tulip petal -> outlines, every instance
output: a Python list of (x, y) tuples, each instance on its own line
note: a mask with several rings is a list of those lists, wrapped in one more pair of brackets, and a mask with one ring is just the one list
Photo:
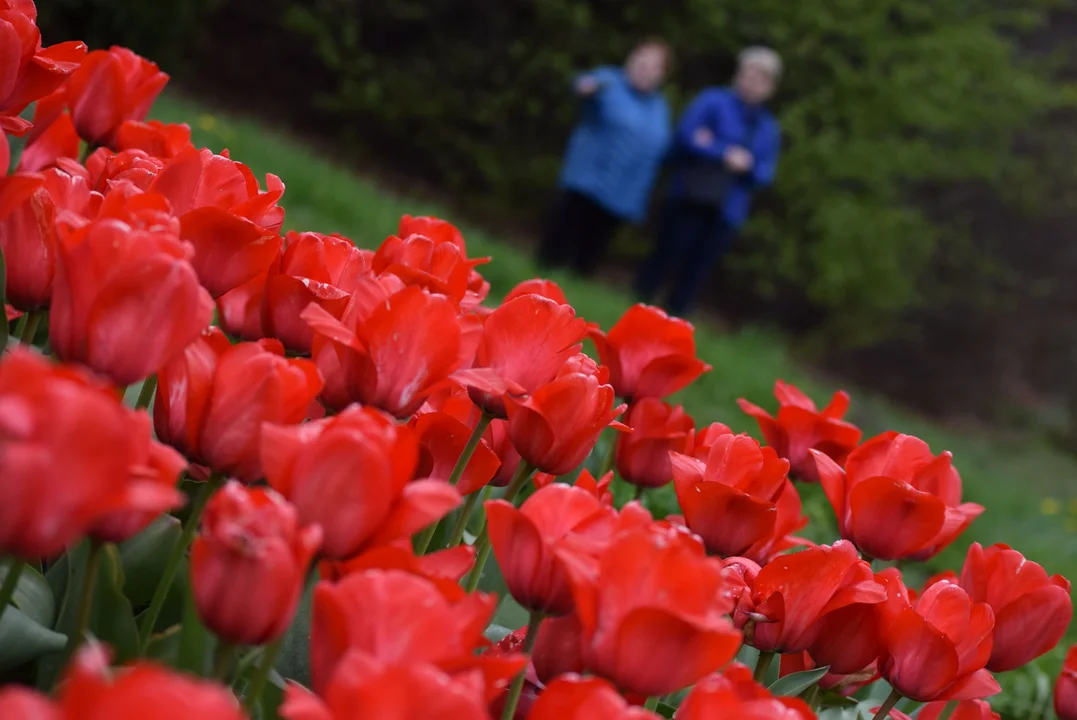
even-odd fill
[(181, 237), (194, 245), (195, 255), (191, 262), (198, 274), (200, 280), (215, 299), (266, 271), (280, 252), (281, 246), (280, 237), (263, 229), (251, 222), (216, 207), (199, 207), (181, 216)]
[(777, 515), (775, 504), (757, 498), (718, 482), (702, 482), (677, 494), (688, 527), (701, 537), (710, 552), (727, 557), (740, 555), (755, 543), (769, 536), (773, 531)]
[(935, 700), (955, 680), (959, 669), (957, 653), (947, 636), (934, 628), (912, 608), (904, 608), (883, 627), (884, 642), (888, 656), (884, 673), (892, 686), (906, 697), (920, 701)]
[(741, 397), (737, 402), (742, 411), (755, 419), (767, 445), (775, 448), (779, 453), (784, 455), (788, 443), (786, 435), (781, 426), (767, 411)]
[(875, 477), (863, 480), (854, 485), (849, 493), (850, 533), (858, 547), (869, 556), (880, 559), (891, 560), (909, 557), (929, 545), (943, 527), (947, 509), (936, 496), (914, 489), (911, 485), (891, 477)]
[(461, 504), (462, 499), (457, 489), (443, 482), (434, 480), (420, 480), (409, 483), (405, 488), (399, 501), (368, 543), (371, 546), (388, 543), (411, 535), (423, 529), (446, 515)]
[(959, 680), (935, 698), (942, 701), (979, 699), (992, 696), (1001, 692), (1001, 687), (988, 670), (980, 670)]
[(993, 635), (993, 646), (988, 666), (991, 671), (1000, 672), (1016, 669), (1054, 648), (1065, 634), (1073, 615), (1072, 603), (1068, 591), (1056, 585), (1044, 585), (1023, 595), (996, 612)]

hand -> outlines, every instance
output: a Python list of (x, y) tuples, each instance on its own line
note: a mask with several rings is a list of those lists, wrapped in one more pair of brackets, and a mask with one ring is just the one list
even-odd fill
[(692, 137), (693, 144), (700, 147), (710, 147), (715, 141), (715, 137), (712, 131), (705, 127), (699, 127), (693, 132)]
[(592, 95), (599, 90), (600, 84), (598, 80), (592, 76), (584, 76), (579, 79), (576, 84), (576, 92), (582, 96), (588, 96)]
[(732, 146), (725, 152), (724, 159), (726, 166), (734, 172), (741, 173), (746, 173), (750, 171), (754, 164), (754, 159), (750, 152), (739, 146)]

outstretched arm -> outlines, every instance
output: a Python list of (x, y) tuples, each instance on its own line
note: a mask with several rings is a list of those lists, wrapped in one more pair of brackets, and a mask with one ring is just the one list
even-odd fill
[(696, 97), (684, 112), (678, 124), (676, 139), (676, 143), (680, 148), (685, 149), (697, 156), (714, 160), (722, 160), (730, 144), (722, 138), (720, 105), (721, 101), (720, 91), (705, 91)]

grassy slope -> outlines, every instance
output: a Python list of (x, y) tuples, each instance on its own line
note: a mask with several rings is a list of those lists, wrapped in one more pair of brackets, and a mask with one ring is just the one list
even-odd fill
[[(1014, 546), (1049, 569), (1077, 579), (1077, 463), (1068, 457), (1028, 443), (952, 432), (893, 408), (884, 401), (854, 391), (851, 418), (870, 435), (890, 428), (924, 437), (936, 451), (951, 449), (964, 478), (966, 499), (984, 504), (988, 509), (955, 548), (941, 558), (950, 567), (959, 565), (968, 541), (1003, 542)], [(393, 196), (293, 140), (270, 132), (257, 123), (207, 114), (197, 105), (173, 96), (161, 98), (154, 113), (161, 120), (190, 123), (196, 142), (217, 149), (227, 148), (260, 175), (271, 171), (284, 179), (288, 228), (344, 233), (362, 246), (373, 246), (393, 231), (401, 214), (451, 214), (428, 204)], [(701, 424), (719, 420), (738, 430), (755, 430), (734, 404), (743, 395), (765, 406), (774, 406), (771, 388), (776, 377), (795, 382), (821, 401), (834, 389), (820, 386), (792, 363), (778, 337), (758, 329), (720, 334), (701, 327), (698, 332), (699, 354), (716, 369), (678, 398)], [(495, 298), (536, 271), (529, 257), (518, 248), (500, 243), (478, 230), (464, 226), (471, 256), (492, 255), (493, 261), (481, 269), (492, 284)], [(557, 275), (571, 302), (583, 316), (608, 327), (632, 301), (626, 291)]]

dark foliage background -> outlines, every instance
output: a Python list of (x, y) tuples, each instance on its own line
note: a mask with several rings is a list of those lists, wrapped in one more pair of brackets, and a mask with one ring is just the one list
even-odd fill
[[(677, 69), (669, 94), (679, 108), (697, 88), (727, 80), (738, 48), (760, 42), (776, 47), (787, 61), (787, 75), (775, 104), (785, 131), (785, 154), (775, 188), (763, 196), (748, 229), (713, 292), (712, 301), (729, 316), (773, 320), (794, 332), (813, 359), (880, 387), (907, 402), (941, 414), (958, 408), (995, 421), (1042, 420), (1077, 395), (1070, 360), (1077, 348), (1076, 291), (1077, 253), (1068, 233), (1075, 215), (1070, 71), (1077, 65), (1064, 41), (1077, 27), (1074, 3), (1062, 0), (757, 0), (743, 4), (710, 0), (277, 0), (162, 0), (153, 4), (111, 0), (50, 0), (39, 5), (47, 38), (87, 37), (92, 44), (124, 43), (159, 61), (188, 88), (254, 111), (360, 159), (391, 166), (395, 175), (423, 180), (470, 210), (532, 228), (548, 202), (575, 107), (566, 85), (577, 69), (618, 61), (638, 39), (658, 34), (676, 47)], [(618, 249), (621, 262), (632, 262), (646, 239), (629, 232)]]

